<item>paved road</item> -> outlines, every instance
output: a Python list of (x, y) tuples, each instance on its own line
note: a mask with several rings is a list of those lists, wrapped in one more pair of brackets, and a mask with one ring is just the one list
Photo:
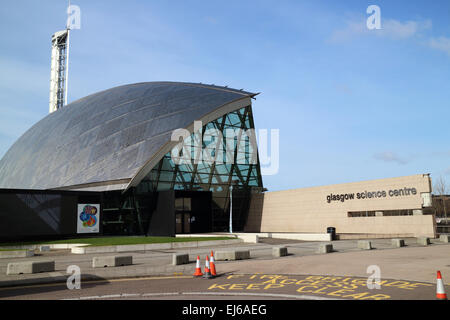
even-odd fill
[[(242, 269), (244, 273), (258, 272), (280, 272), (278, 271), (268, 271), (264, 266), (272, 267), (272, 261), (278, 261), (272, 257), (272, 248), (277, 245), (283, 245), (287, 247), (291, 258), (310, 257), (321, 257), (317, 254), (318, 242), (306, 242), (287, 240), (271, 240), (267, 243), (250, 244), (246, 243), (235, 245), (231, 248), (226, 246), (220, 246), (209, 248), (200, 248), (169, 250), (155, 250), (143, 252), (128, 252), (113, 255), (133, 255), (133, 265), (123, 270), (100, 270), (92, 268), (92, 257), (97, 256), (109, 256), (111, 253), (76, 255), (67, 250), (61, 250), (39, 253), (35, 256), (30, 258), (6, 259), (0, 259), (0, 287), (25, 280), (41, 279), (42, 275), (38, 274), (15, 276), (7, 276), (6, 271), (8, 262), (54, 260), (56, 272), (49, 274), (51, 278), (67, 276), (66, 269), (71, 265), (78, 265), (82, 270), (83, 274), (88, 274), (102, 278), (156, 275), (172, 275), (177, 272), (186, 274), (190, 274), (193, 265), (172, 267), (172, 254), (177, 253), (188, 253), (191, 262), (195, 264), (195, 259), (199, 254), (203, 262), (205, 257), (211, 251), (235, 249), (251, 251), (251, 263), (259, 261), (253, 265), (264, 268), (256, 271), (254, 267)], [(332, 256), (339, 254), (349, 254), (353, 253), (358, 256), (376, 255), (380, 252), (391, 251), (391, 243), (389, 239), (372, 240), (373, 246), (377, 249), (367, 253), (358, 249), (354, 240), (333, 241), (334, 253), (328, 259), (337, 259)], [(416, 239), (406, 239), (407, 247), (398, 249), (400, 253), (412, 249), (431, 251), (441, 247), (450, 249), (450, 245), (441, 243), (437, 240), (432, 240), (433, 244), (430, 248), (423, 248), (417, 245)], [(409, 274), (399, 276), (400, 280), (407, 275), (411, 280), (431, 281), (433, 276), (417, 279)], [(289, 273), (296, 273), (296, 263), (288, 261), (291, 266)], [(324, 270), (318, 274), (330, 274), (328, 270)], [(328, 264), (321, 263), (322, 270)], [(346, 271), (345, 264), (340, 263), (336, 268), (343, 264)], [(446, 263), (443, 267), (447, 267), (450, 263)], [(231, 269), (225, 271), (230, 272), (235, 270)], [(328, 257), (320, 259), (325, 261)], [(435, 273), (434, 269), (429, 270)]]
[(434, 300), (436, 292), (435, 285), (429, 283), (382, 279), (380, 289), (367, 289), (367, 278), (324, 276), (289, 275), (249, 274), (219, 274), (217, 278), (211, 279), (195, 278), (191, 276), (155, 277), (109, 280), (82, 282), (80, 290), (68, 290), (66, 284), (55, 284), (9, 288), (0, 288), (0, 300), (31, 300), (48, 300), (67, 299), (98, 300), (124, 299), (141, 300), (165, 299), (188, 300), (226, 299), (317, 300), (335, 299), (354, 300)]
[[(390, 299), (434, 299), (436, 291), (436, 270), (442, 270), (446, 285), (450, 283), (450, 245), (434, 240), (432, 246), (424, 247), (417, 245), (415, 239), (407, 239), (405, 248), (392, 249), (389, 239), (372, 241), (376, 250), (362, 251), (356, 248), (356, 241), (333, 241), (335, 252), (330, 254), (316, 254), (318, 242), (307, 242), (276, 240), (255, 244), (241, 244), (230, 247), (201, 248), (122, 253), (119, 255), (133, 255), (133, 265), (125, 267), (92, 269), (92, 256), (112, 254), (75, 255), (67, 251), (52, 251), (32, 258), (8, 259), (0, 259), (0, 299), (64, 299), (96, 297), (102, 299), (197, 299), (201, 300), (212, 299), (347, 299), (353, 300)], [(241, 261), (217, 262), (217, 268), (221, 276), (213, 280), (195, 279), (191, 277), (195, 267), (195, 258), (200, 254), (203, 266), (205, 254), (209, 254), (210, 249), (217, 250), (237, 249), (250, 250), (252, 259)], [(5, 275), (7, 263), (12, 261), (49, 260), (56, 261), (56, 271), (51, 273), (9, 276)], [(9, 288), (4, 286), (20, 285), (22, 281), (41, 283), (58, 280), (66, 281), (68, 275), (65, 271), (69, 265), (78, 265), (82, 271), (83, 277), (82, 290), (68, 290), (64, 284), (58, 284)], [(381, 289), (368, 290), (367, 285), (367, 266), (375, 265), (380, 267), (382, 284)], [(171, 266), (172, 253), (189, 253), (191, 264), (180, 266)], [(272, 248), (276, 245), (285, 245), (289, 251), (289, 256), (281, 258), (272, 258)], [(170, 278), (153, 277), (162, 275)], [(174, 274), (183, 276), (174, 278)], [(129, 278), (142, 277), (137, 280)], [(96, 280), (89, 282), (85, 279)]]

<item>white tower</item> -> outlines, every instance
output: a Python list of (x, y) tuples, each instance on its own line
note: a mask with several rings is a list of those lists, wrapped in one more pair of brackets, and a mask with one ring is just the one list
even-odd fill
[(71, 5), (70, 0), (67, 11), (68, 17), (65, 30), (57, 32), (52, 36), (52, 47), (51, 68), (49, 113), (51, 113), (64, 106), (67, 105), (69, 56), (70, 42), (70, 33), (71, 29), (80, 29), (80, 8), (75, 5)]
[(53, 112), (67, 104), (67, 81), (66, 83), (68, 61), (69, 29), (68, 29), (54, 33), (52, 37), (52, 46), (51, 67), (50, 88), (50, 92), (49, 113)]

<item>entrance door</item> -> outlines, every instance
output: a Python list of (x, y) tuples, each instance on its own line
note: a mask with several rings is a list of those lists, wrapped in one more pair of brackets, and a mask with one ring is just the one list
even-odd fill
[(191, 231), (191, 214), (189, 213), (177, 213), (176, 216), (176, 233), (179, 234), (183, 234), (190, 233)]
[(191, 214), (189, 213), (185, 213), (183, 214), (184, 224), (183, 233), (190, 233), (191, 231), (190, 225), (191, 221)]
[[(196, 191), (189, 191), (177, 190), (175, 193), (175, 211), (176, 227), (174, 227), (177, 233), (203, 233), (212, 231), (212, 192)], [(182, 224), (182, 226), (178, 226), (178, 222)]]
[(183, 214), (181, 213), (177, 213), (176, 216), (176, 234), (182, 234), (183, 232)]

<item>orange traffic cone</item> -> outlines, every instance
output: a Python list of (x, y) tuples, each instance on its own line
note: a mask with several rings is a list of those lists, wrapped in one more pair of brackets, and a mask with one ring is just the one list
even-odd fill
[(209, 260), (208, 256), (206, 256), (205, 267), (203, 278), (207, 279), (211, 279), (212, 277), (210, 270), (210, 267)]
[(201, 277), (203, 274), (201, 270), (200, 263), (200, 259), (198, 255), (196, 263), (196, 269), (194, 274), (192, 275), (196, 277)]
[(211, 274), (214, 278), (217, 275), (216, 272), (214, 256), (213, 251), (211, 251), (211, 254), (210, 267)]
[(444, 285), (440, 271), (437, 271), (437, 289), (436, 298), (439, 300), (447, 300), (447, 296), (445, 292)]

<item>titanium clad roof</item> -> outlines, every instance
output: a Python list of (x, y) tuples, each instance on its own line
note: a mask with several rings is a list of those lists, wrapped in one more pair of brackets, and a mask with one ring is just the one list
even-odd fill
[(97, 93), (78, 100), (48, 115), (33, 126), (19, 138), (0, 161), (0, 188), (39, 189), (50, 189), (112, 181), (126, 184), (149, 160), (159, 150), (170, 141), (172, 130), (179, 128), (186, 128), (197, 120), (229, 103), (256, 96), (252, 93), (221, 87), (200, 84), (168, 82), (148, 82), (121, 86)]

